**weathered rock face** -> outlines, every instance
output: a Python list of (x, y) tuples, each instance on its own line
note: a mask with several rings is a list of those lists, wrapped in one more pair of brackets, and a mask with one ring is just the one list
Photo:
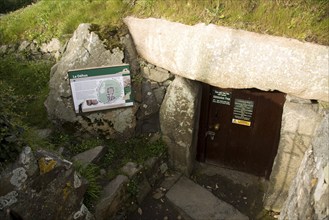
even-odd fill
[(307, 150), (300, 167), (297, 175), (293, 182), (289, 191), (289, 195), (285, 203), (279, 218), (280, 220), (297, 219), (316, 219), (321, 220), (328, 219), (329, 213), (329, 186), (328, 188), (329, 180), (329, 153), (328, 149), (329, 145), (329, 130), (328, 121), (329, 117), (328, 112), (324, 118), (315, 138), (313, 139), (311, 147)]
[(61, 45), (60, 41), (56, 38), (53, 38), (49, 43), (43, 43), (40, 48), (41, 52), (46, 54), (48, 53), (55, 57), (56, 60), (58, 60), (60, 56)]
[(158, 19), (142, 19), (127, 17), (125, 21), (136, 45), (138, 53), (149, 62), (186, 78), (200, 81), (215, 86), (225, 88), (257, 88), (265, 91), (276, 90), (302, 98), (329, 101), (329, 89), (328, 72), (329, 60), (328, 47), (309, 43), (303, 43), (296, 40), (259, 34), (212, 25), (198, 24), (194, 26), (190, 26)]
[(96, 207), (95, 215), (97, 219), (101, 220), (110, 219), (114, 216), (120, 207), (121, 203), (126, 199), (124, 191), (125, 193), (126, 184), (129, 180), (127, 176), (122, 175), (118, 175), (115, 179), (110, 182), (103, 190), (102, 195), (102, 197)]
[(174, 81), (169, 86), (160, 110), (160, 122), (163, 139), (167, 144), (170, 157), (171, 166), (172, 165), (186, 173), (190, 172), (192, 168), (192, 162), (195, 157), (194, 152), (196, 148), (194, 144), (193, 138), (196, 134), (196, 118), (198, 114), (200, 86), (197, 82), (192, 81), (177, 76)]
[(74, 162), (76, 161), (83, 166), (87, 166), (92, 163), (96, 164), (97, 163), (99, 162), (101, 158), (105, 155), (107, 151), (106, 147), (102, 146), (98, 146), (94, 148), (93, 148), (76, 155), (70, 159)]
[(305, 152), (311, 144), (311, 140), (315, 135), (316, 130), (320, 123), (322, 118), (319, 112), (318, 104), (312, 104), (312, 102), (308, 100), (303, 100), (289, 96), (287, 96), (283, 111), (280, 142), (277, 155), (275, 159), (270, 178), (269, 186), (264, 201), (264, 207), (269, 210), (280, 212), (283, 204), (286, 201), (291, 183), (297, 172)]
[(50, 118), (60, 123), (69, 122), (76, 123), (83, 128), (92, 132), (97, 131), (109, 136), (116, 136), (123, 133), (127, 136), (130, 136), (133, 132), (135, 125), (135, 117), (136, 107), (123, 108), (87, 114), (83, 116), (75, 114), (73, 106), (70, 87), (68, 78), (67, 71), (71, 69), (102, 66), (107, 65), (116, 65), (121, 64), (124, 57), (123, 53), (120, 49), (116, 48), (111, 51), (106, 49), (96, 33), (89, 31), (90, 25), (88, 24), (81, 24), (74, 33), (73, 37), (69, 40), (66, 50), (61, 59), (51, 70), (51, 78), (49, 83), (50, 87), (50, 92), (45, 104)]
[(19, 159), (14, 165), (3, 172), (0, 179), (0, 219), (6, 219), (6, 210), (9, 209), (17, 213), (25, 220), (44, 219), (91, 219), (92, 217), (87, 208), (82, 204), (85, 191), (87, 187), (87, 182), (78, 175), (74, 170), (70, 162), (62, 159), (51, 153), (44, 151), (39, 151), (34, 155), (30, 148), (26, 147), (20, 155)]
[(167, 80), (171, 77), (171, 74), (166, 70), (158, 67), (152, 68), (152, 66), (150, 65), (146, 65), (148, 66), (143, 67), (142, 71), (143, 77), (144, 77), (151, 80), (161, 83), (166, 81)]

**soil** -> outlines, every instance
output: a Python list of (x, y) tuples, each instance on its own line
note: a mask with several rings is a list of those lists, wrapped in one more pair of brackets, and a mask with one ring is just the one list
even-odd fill
[(168, 201), (164, 196), (160, 199), (154, 199), (150, 194), (142, 203), (139, 208), (140, 208), (141, 212), (142, 210), (141, 215), (138, 211), (138, 209), (132, 213), (131, 214), (127, 219), (130, 220), (184, 220), (179, 213)]
[[(263, 208), (263, 198), (267, 183), (264, 179), (247, 174), (214, 166), (203, 164), (193, 172), (190, 178), (195, 182), (207, 189), (220, 199), (230, 204), (236, 208), (242, 213), (248, 216), (250, 220), (274, 220), (278, 218), (278, 213), (270, 212)], [(175, 208), (167, 200), (165, 195), (158, 199), (153, 198), (155, 193), (159, 190), (159, 186), (156, 186), (139, 206), (139, 208), (129, 215), (127, 219), (130, 220), (183, 220), (183, 218)]]

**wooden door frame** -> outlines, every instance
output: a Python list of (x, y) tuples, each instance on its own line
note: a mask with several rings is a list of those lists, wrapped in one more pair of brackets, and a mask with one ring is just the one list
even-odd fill
[[(207, 84), (203, 83), (202, 86), (202, 93), (201, 98), (202, 96), (199, 120), (199, 127), (198, 136), (197, 149), (196, 160), (200, 162), (205, 162), (206, 160), (206, 148), (207, 140), (206, 133), (209, 126), (209, 109), (211, 100), (210, 95), (211, 97), (211, 88), (213, 87)], [(277, 155), (277, 153), (280, 142), (281, 129), (280, 129), (278, 129), (276, 134), (274, 135), (276, 136), (275, 140), (276, 140), (273, 144), (273, 146), (278, 146), (276, 147), (272, 147), (272, 149), (269, 153), (273, 159), (268, 161), (266, 170), (268, 171), (265, 175), (264, 177), (268, 180), (272, 171), (274, 161)], [(278, 125), (281, 128), (282, 118)], [(284, 103), (282, 105), (282, 110), (283, 112), (283, 107)], [(281, 114), (282, 116), (282, 111)]]
[(198, 142), (197, 143), (197, 152), (196, 157), (197, 161), (201, 162), (205, 162), (205, 158), (206, 152), (205, 153), (206, 147), (206, 134), (208, 126), (208, 122), (210, 98), (210, 92), (211, 86), (207, 84), (203, 83), (202, 82), (202, 87), (201, 104), (199, 122)]

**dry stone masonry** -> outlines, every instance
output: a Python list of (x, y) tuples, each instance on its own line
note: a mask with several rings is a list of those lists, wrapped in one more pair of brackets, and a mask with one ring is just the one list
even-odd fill
[(303, 159), (297, 175), (292, 184), (289, 193), (289, 195), (284, 205), (280, 215), (280, 220), (299, 219), (312, 219), (323, 220), (328, 219), (329, 213), (329, 186), (328, 188), (329, 180), (329, 144), (328, 140), (329, 134), (329, 125), (328, 127), (329, 118), (328, 112), (324, 112), (325, 116), (322, 121), (321, 125), (317, 132), (316, 138), (314, 138), (311, 145), (306, 152)]
[(0, 48), (0, 57), (4, 56), (13, 55), (17, 57), (28, 59), (35, 59), (52, 60), (56, 60), (56, 61), (60, 58), (62, 51), (62, 46), (60, 42), (57, 38), (53, 38), (52, 40), (47, 43), (43, 43), (40, 45), (37, 41), (33, 40), (32, 42), (24, 41), (19, 44), (1, 45)]
[(316, 135), (316, 131), (322, 119), (320, 112), (319, 105), (308, 100), (305, 100), (290, 96), (287, 95), (283, 110), (280, 141), (278, 152), (273, 166), (268, 189), (264, 204), (267, 209), (279, 212), (286, 200), (291, 183), (296, 174), (306, 151), (310, 145), (312, 140)]
[[(155, 18), (141, 19), (129, 17), (124, 19), (133, 38), (138, 54), (149, 63), (169, 71), (177, 77), (169, 87), (160, 111), (160, 124), (164, 139), (168, 145), (171, 163), (177, 168), (188, 173), (191, 169), (194, 158), (195, 147), (193, 145), (195, 136), (192, 131), (196, 130), (198, 121), (197, 94), (197, 84), (187, 79), (199, 81), (216, 87), (240, 89), (249, 88), (257, 88), (264, 91), (270, 91), (277, 90), (287, 94), (287, 100), (284, 106), (280, 141), (278, 152), (270, 179), (268, 190), (264, 202), (267, 209), (278, 211), (285, 210), (282, 219), (293, 219), (302, 218), (305, 205), (300, 205), (293, 194), (297, 189), (291, 184), (299, 169), (298, 178), (309, 175), (322, 180), (326, 183), (327, 169), (325, 164), (321, 164), (323, 171), (319, 168), (319, 162), (312, 163), (304, 172), (300, 170), (306, 167), (305, 162), (300, 163), (311, 143), (320, 134), (315, 132), (323, 117), (323, 109), (328, 108), (329, 94), (329, 79), (328, 74), (329, 58), (328, 47), (286, 38), (266, 35), (212, 25), (199, 24), (191, 26)], [(309, 207), (315, 206), (316, 211), (308, 216), (317, 218), (323, 216), (326, 210), (317, 208), (327, 206), (322, 199), (324, 194), (319, 193), (327, 190), (326, 185), (321, 182), (317, 186), (315, 199), (311, 198), (314, 190), (308, 188), (303, 196), (308, 202)], [(144, 69), (144, 77), (152, 77), (152, 72)], [(186, 100), (190, 101), (188, 108), (191, 114), (183, 107)], [(289, 201), (294, 201), (293, 205), (284, 204), (289, 193)], [(299, 213), (297, 218), (289, 210)], [(310, 185), (315, 185), (318, 181), (312, 180)], [(312, 169), (321, 170), (316, 175)], [(303, 187), (300, 180), (299, 186), (301, 191)], [(193, 85), (194, 89), (186, 85)], [(328, 134), (325, 138), (328, 143)], [(189, 95), (194, 96), (189, 100)], [(317, 144), (312, 148), (318, 148)], [(165, 71), (162, 76), (166, 76)]]

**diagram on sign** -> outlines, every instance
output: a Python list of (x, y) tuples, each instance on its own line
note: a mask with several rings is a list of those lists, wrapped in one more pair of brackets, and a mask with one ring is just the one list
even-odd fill
[(101, 110), (128, 106), (132, 106), (133, 102), (131, 96), (131, 81), (129, 67), (128, 65), (123, 65), (121, 66), (115, 66), (95, 68), (74, 70), (69, 71), (68, 75), (69, 75), (75, 112), (77, 113)]
[(113, 78), (111, 78), (101, 82), (99, 86), (97, 96), (98, 94), (98, 99), (101, 103), (105, 104), (110, 103), (114, 103), (116, 100), (121, 99), (122, 99), (124, 90), (122, 85), (121, 82), (120, 82)]

